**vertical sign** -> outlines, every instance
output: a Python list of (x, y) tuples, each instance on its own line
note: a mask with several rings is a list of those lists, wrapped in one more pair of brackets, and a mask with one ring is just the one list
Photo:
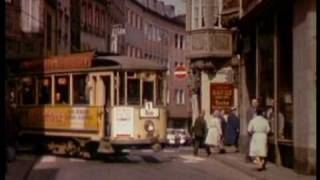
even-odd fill
[(213, 110), (211, 109), (221, 108), (225, 109), (226, 108), (231, 108), (234, 104), (234, 97), (233, 99), (234, 90), (233, 85), (228, 83), (211, 83), (210, 88), (210, 101), (211, 111)]

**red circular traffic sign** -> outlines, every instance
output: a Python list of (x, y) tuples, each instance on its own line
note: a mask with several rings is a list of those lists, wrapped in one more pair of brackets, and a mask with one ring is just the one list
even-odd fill
[(180, 78), (181, 79), (187, 77), (187, 68), (184, 66), (177, 66), (175, 69), (175, 70), (174, 74), (176, 78)]

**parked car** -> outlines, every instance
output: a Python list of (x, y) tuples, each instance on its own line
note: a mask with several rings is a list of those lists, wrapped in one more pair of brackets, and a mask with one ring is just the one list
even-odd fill
[(170, 146), (174, 147), (182, 145), (190, 145), (192, 143), (192, 139), (190, 135), (187, 130), (188, 129), (178, 129), (168, 128), (167, 131), (167, 145)]

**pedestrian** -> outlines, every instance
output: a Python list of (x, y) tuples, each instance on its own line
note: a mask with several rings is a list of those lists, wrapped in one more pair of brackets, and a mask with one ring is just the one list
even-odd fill
[(225, 109), (221, 109), (219, 112), (219, 117), (221, 126), (222, 136), (221, 134), (220, 147), (220, 153), (225, 153), (224, 144), (224, 140), (225, 134), (226, 124), (228, 115)]
[(258, 166), (258, 170), (262, 170), (265, 169), (265, 163), (266, 165), (265, 159), (267, 155), (267, 140), (268, 134), (270, 131), (270, 126), (268, 120), (263, 117), (262, 114), (263, 113), (262, 109), (257, 109), (256, 112), (257, 116), (254, 117), (250, 122), (248, 126), (248, 133), (252, 135), (252, 137), (250, 143), (250, 151), (249, 153), (250, 157), (255, 158), (255, 160)]
[[(257, 99), (252, 99), (251, 105), (247, 111), (247, 123), (246, 121), (247, 125), (248, 125), (252, 118), (253, 119), (256, 115), (256, 110), (258, 106), (258, 102)], [(252, 160), (249, 155), (249, 149), (251, 138), (250, 134), (248, 134), (246, 143), (246, 151), (245, 160), (247, 163), (252, 162)]]
[(218, 148), (220, 153), (223, 152), (223, 148), (221, 145), (222, 130), (221, 127), (221, 119), (219, 118), (220, 112), (219, 114), (219, 110), (214, 110), (213, 115), (208, 118), (208, 134), (205, 141), (205, 144), (211, 147)]
[(234, 151), (238, 152), (238, 141), (240, 129), (240, 121), (238, 117), (235, 112), (236, 110), (236, 108), (234, 107), (230, 109), (230, 111), (227, 122), (226, 126), (225, 139), (225, 144), (228, 145), (234, 146), (236, 150)]
[(192, 130), (194, 138), (194, 155), (197, 156), (198, 154), (198, 149), (204, 147), (206, 150), (208, 156), (211, 154), (210, 147), (203, 143), (206, 137), (207, 133), (207, 124), (204, 118), (205, 114), (205, 111), (202, 110), (199, 116), (196, 120), (194, 126)]

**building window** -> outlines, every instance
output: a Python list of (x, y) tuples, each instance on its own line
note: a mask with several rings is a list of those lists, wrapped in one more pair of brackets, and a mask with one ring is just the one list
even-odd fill
[(52, 49), (52, 33), (51, 35), (52, 29), (52, 19), (51, 15), (47, 14), (47, 32), (46, 30), (47, 34), (47, 49), (50, 50)]
[(51, 88), (52, 86), (51, 77), (46, 77), (44, 78), (40, 78), (38, 82), (39, 92), (38, 99), (39, 97), (39, 104), (51, 104)]
[(177, 105), (181, 105), (185, 104), (185, 91), (181, 89), (175, 89), (175, 93), (176, 103)]
[(180, 49), (184, 49), (184, 36), (182, 34), (180, 37)]
[(131, 14), (130, 10), (127, 10), (127, 20), (128, 24), (131, 24)]
[(65, 17), (65, 44), (67, 47), (68, 43), (69, 35), (68, 37), (69, 31), (69, 24), (70, 26), (69, 22), (69, 18), (66, 14)]
[(175, 34), (175, 39), (174, 37), (175, 41), (175, 48), (178, 48), (179, 42), (178, 44), (179, 38), (178, 34)]
[(85, 27), (86, 24), (87, 13), (86, 9), (87, 11), (86, 7), (86, 3), (84, 0), (82, 3), (82, 13), (81, 11), (82, 15), (82, 22)]
[(131, 12), (131, 16), (130, 14), (131, 18), (131, 26), (134, 26), (135, 24), (135, 16), (134, 12)]
[(69, 76), (58, 76), (56, 77), (55, 78), (55, 103), (58, 104), (68, 104), (69, 102)]
[(105, 12), (103, 9), (101, 12), (101, 16), (100, 21), (101, 19), (101, 25), (102, 35), (104, 35), (105, 31), (105, 23), (106, 17), (105, 16)]
[(73, 78), (73, 98), (74, 104), (88, 104), (89, 102), (89, 87), (87, 85), (87, 79), (88, 81), (87, 75), (74, 75)]
[(35, 82), (35, 78), (27, 77), (26, 77), (22, 79), (22, 104), (25, 105), (35, 104), (35, 87), (36, 89)]
[(99, 17), (100, 15), (99, 14), (100, 10), (98, 6), (96, 6), (95, 9), (95, 33), (97, 33), (98, 35), (99, 31)]
[(91, 29), (93, 23), (92, 18), (92, 12), (93, 12), (92, 8), (92, 4), (90, 3), (88, 3), (88, 12), (87, 16), (88, 20), (88, 25)]

